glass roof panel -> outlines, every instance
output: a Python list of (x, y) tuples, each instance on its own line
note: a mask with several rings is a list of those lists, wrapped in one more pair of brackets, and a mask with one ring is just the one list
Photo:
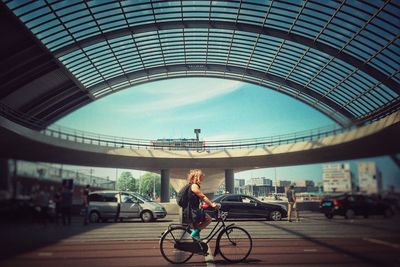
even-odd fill
[[(250, 0), (236, 1), (153, 1), (149, 0), (133, 1), (43, 1), (25, 1), (12, 0), (4, 2), (36, 36), (71, 72), (84, 86), (96, 96), (103, 96), (112, 92), (112, 88), (149, 80), (174, 76), (204, 75), (208, 75), (257, 81), (269, 86), (269, 79), (273, 79), (275, 88), (302, 95), (304, 103), (313, 98), (305, 92), (313, 92), (324, 101), (315, 101), (316, 108), (342, 116), (362, 116), (371, 111), (392, 102), (399, 97), (399, 65), (400, 57), (399, 46), (400, 4), (396, 1), (291, 1), (287, 0), (267, 1)], [(189, 68), (188, 63), (203, 64), (203, 70)], [(155, 68), (160, 68), (157, 75), (146, 74)], [(126, 81), (127, 77), (133, 77), (130, 84)], [(339, 113), (346, 109), (347, 115)], [(294, 88), (284, 85), (290, 83)]]

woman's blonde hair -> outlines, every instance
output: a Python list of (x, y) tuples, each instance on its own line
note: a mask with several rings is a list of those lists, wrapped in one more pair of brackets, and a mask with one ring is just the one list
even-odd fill
[(187, 179), (189, 184), (198, 184), (200, 182), (200, 178), (204, 175), (202, 171), (203, 170), (197, 169), (192, 169), (188, 174), (188, 175)]

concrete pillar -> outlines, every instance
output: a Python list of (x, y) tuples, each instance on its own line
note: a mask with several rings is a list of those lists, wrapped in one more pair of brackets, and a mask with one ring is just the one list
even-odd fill
[(0, 158), (0, 190), (2, 191), (9, 192), (9, 177), (10, 177), (9, 173), (8, 160), (4, 158)]
[(233, 169), (225, 169), (225, 191), (231, 193), (231, 194), (235, 193), (234, 188), (234, 174)]
[(170, 200), (169, 190), (170, 180), (169, 173), (169, 169), (162, 169), (161, 172), (161, 192), (160, 201), (163, 202), (169, 202)]

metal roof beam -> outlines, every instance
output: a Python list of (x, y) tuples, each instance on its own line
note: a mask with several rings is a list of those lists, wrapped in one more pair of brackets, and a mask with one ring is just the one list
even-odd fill
[(100, 42), (113, 39), (119, 37), (134, 34), (164, 30), (190, 28), (205, 28), (229, 30), (236, 30), (276, 37), (304, 45), (304, 46), (321, 51), (331, 56), (339, 59), (359, 69), (385, 85), (398, 95), (400, 95), (400, 88), (397, 82), (380, 71), (360, 60), (340, 50), (334, 48), (321, 42), (295, 34), (271, 28), (249, 24), (224, 21), (180, 21), (162, 22), (143, 25), (126, 28), (108, 32), (101, 35), (94, 36), (64, 47), (53, 52), (56, 57), (58, 58), (71, 52)]

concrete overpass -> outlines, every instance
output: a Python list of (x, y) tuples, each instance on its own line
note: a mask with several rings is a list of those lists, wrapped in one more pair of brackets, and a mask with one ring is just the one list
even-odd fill
[(46, 135), (40, 132), (29, 129), (0, 116), (0, 157), (20, 159), (25, 160), (105, 167), (129, 168), (161, 173), (162, 195), (162, 200), (166, 201), (168, 197), (168, 186), (170, 182), (175, 189), (179, 189), (184, 183), (187, 171), (192, 168), (200, 168), (204, 170), (208, 177), (204, 183), (203, 190), (208, 193), (212, 192), (225, 180), (227, 190), (232, 192), (234, 185), (234, 173), (257, 168), (299, 165), (393, 154), (400, 153), (400, 112), (396, 112), (384, 118), (358, 128), (315, 140), (281, 145), (248, 148), (196, 151), (163, 150), (102, 146), (73, 141), (64, 140)]

